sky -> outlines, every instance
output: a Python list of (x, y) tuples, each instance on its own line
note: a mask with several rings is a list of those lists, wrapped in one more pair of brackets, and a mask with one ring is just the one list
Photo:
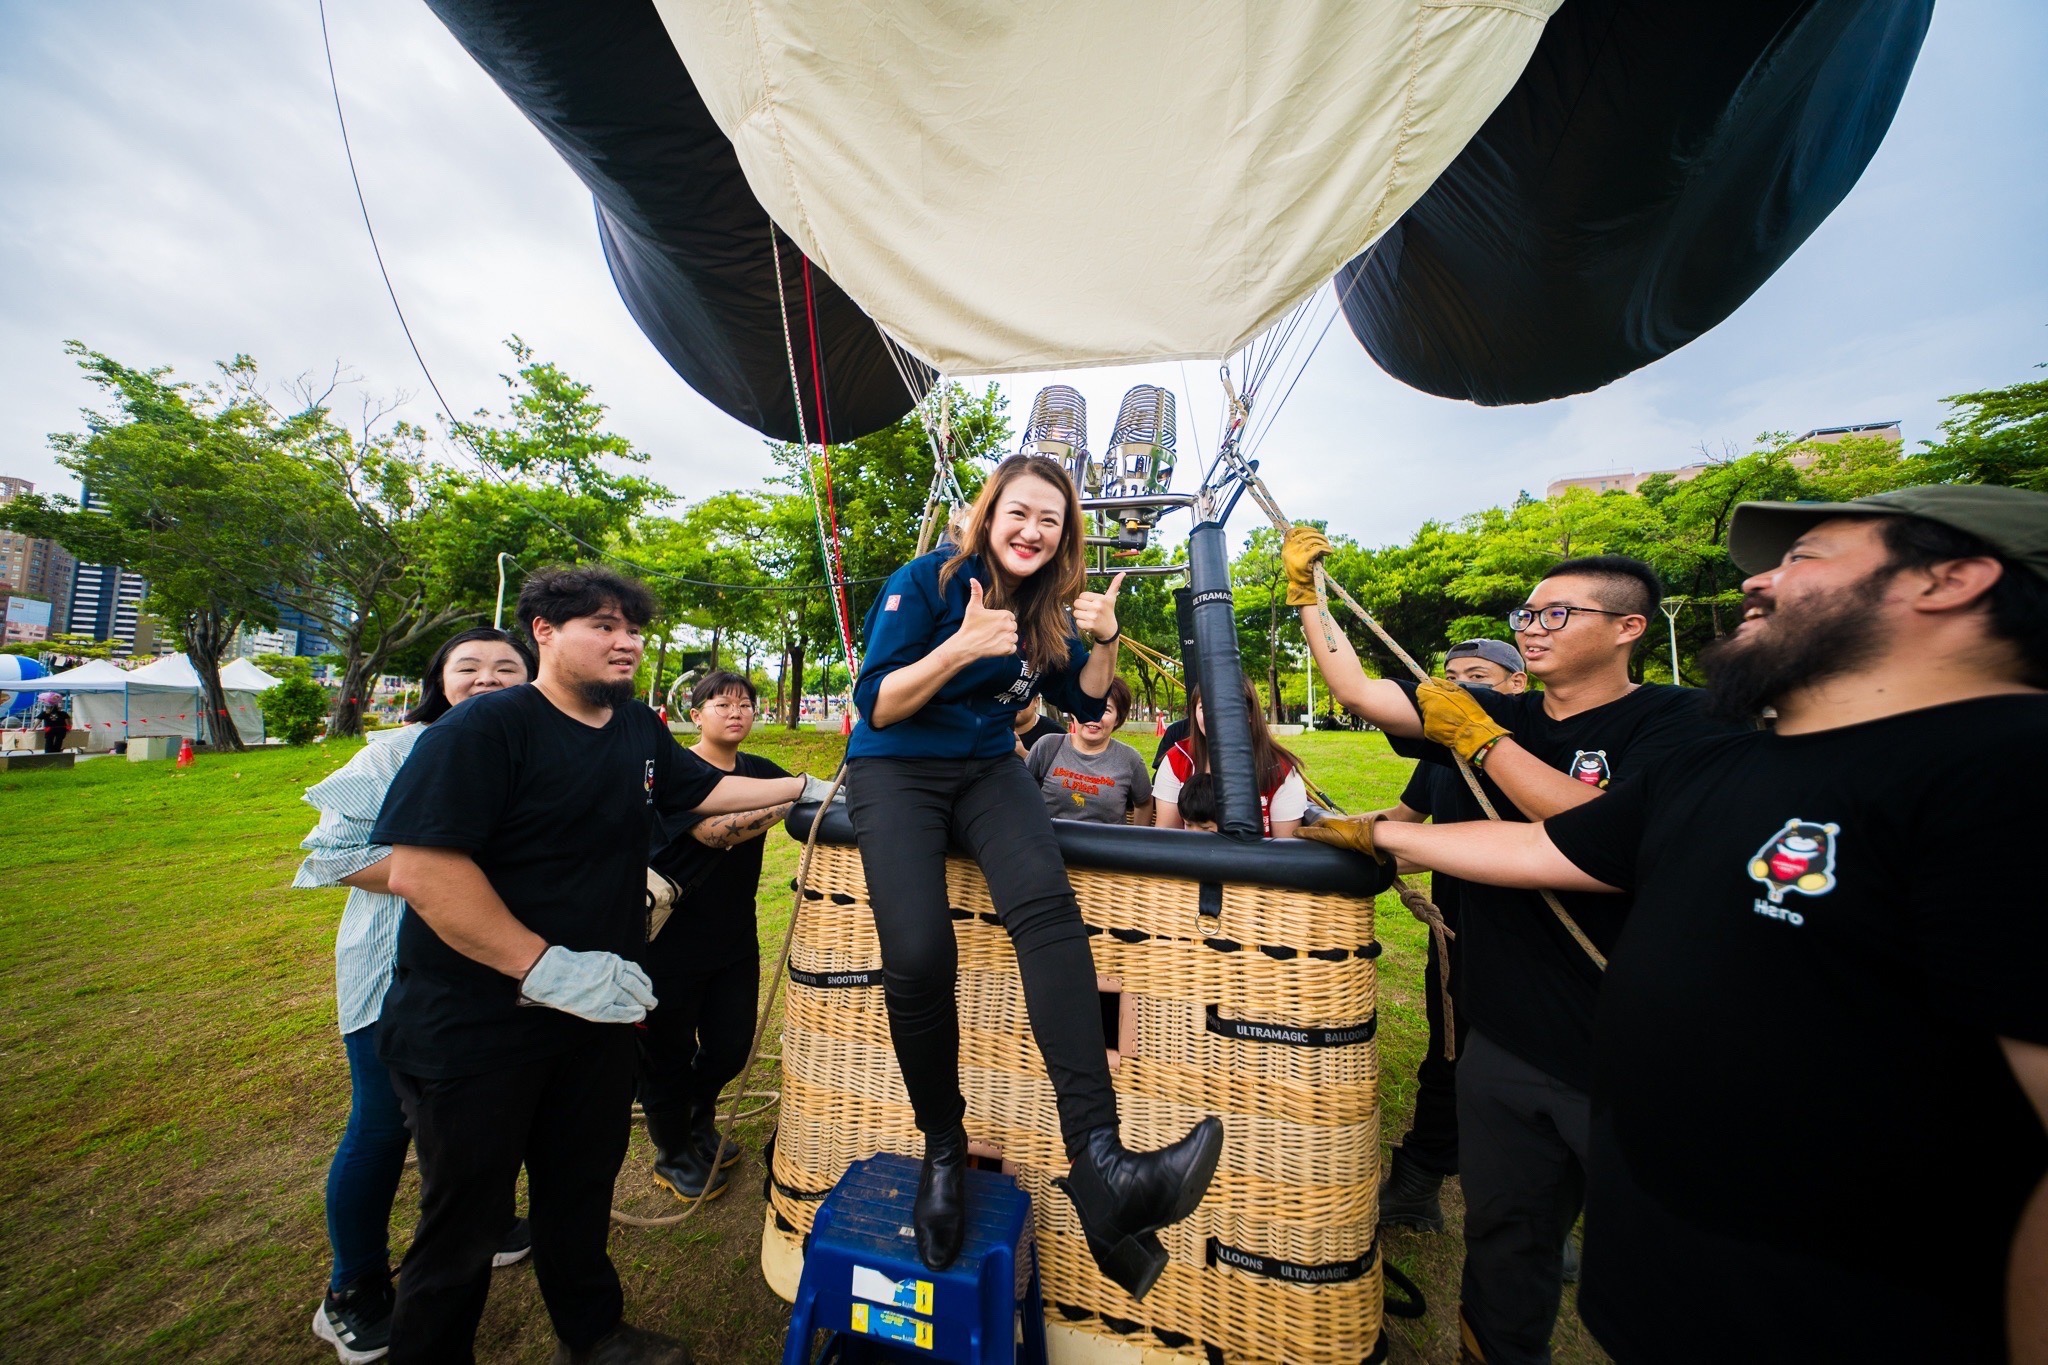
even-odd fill
[[(2026, 380), (2048, 354), (2048, 8), (2033, 0), (1949, 0), (1940, 7), (1889, 136), (1854, 191), (1789, 262), (1725, 323), (1684, 349), (1594, 393), (1528, 407), (1486, 409), (1418, 394), (1381, 373), (1339, 322), (1314, 355), (1258, 451), (1280, 505), (1373, 545), (1404, 540), (1425, 520), (1454, 518), (1579, 471), (1662, 468), (1746, 448), (1758, 433), (1898, 418), (1910, 443), (1935, 437), (1944, 395)], [(73, 430), (94, 394), (61, 348), (72, 337), (134, 365), (167, 365), (195, 380), (238, 352), (255, 356), (274, 381), (345, 367), (360, 399), (408, 395), (404, 414), (433, 427), (436, 408), (384, 294), (347, 173), (313, 0), (211, 0), (206, 5), (0, 0), (0, 473), (75, 492), (47, 449), (47, 432)], [(511, 334), (597, 388), (615, 428), (651, 455), (650, 472), (687, 499), (757, 483), (770, 469), (761, 438), (693, 393), (645, 342), (619, 302), (600, 256), (588, 193), (419, 0), (329, 0), (335, 59), (363, 184), (398, 294), (434, 376), (459, 412), (501, 404)], [(1217, 434), (1220, 391), (1209, 363), (1006, 378), (1019, 422), (1047, 378), (1082, 388), (1101, 444), (1124, 388), (1144, 378), (1182, 394), (1182, 466)], [(1247, 503), (1231, 529), (1250, 530)]]

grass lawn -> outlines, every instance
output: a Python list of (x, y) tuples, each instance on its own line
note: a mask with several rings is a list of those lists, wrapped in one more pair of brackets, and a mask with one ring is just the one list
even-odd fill
[[(323, 1209), (325, 1169), (347, 1112), (347, 1069), (335, 1030), (331, 947), (343, 893), (290, 891), (288, 883), (313, 814), (298, 793), (349, 757), (352, 745), (204, 756), (193, 770), (99, 758), (68, 771), (0, 773), (0, 1351), (0, 1359), (331, 1361), (307, 1328), (328, 1271)], [(653, 1231), (615, 1226), (612, 1244), (633, 1320), (688, 1337), (706, 1362), (777, 1361), (787, 1309), (763, 1285), (756, 1266), (761, 1222), (759, 1147), (773, 1116), (742, 1126), (750, 1154), (732, 1191), (683, 1224)], [(1420, 990), (1426, 932), (1389, 898), (1382, 899), (1381, 1041), (1388, 1141), (1404, 1131), (1425, 1030)], [(1442, 1237), (1390, 1233), (1385, 1251), (1428, 1292), (1430, 1318), (1394, 1325), (1395, 1360), (1455, 1361), (1456, 1230)], [(1393, 801), (1407, 773), (1377, 735), (1305, 735), (1295, 742), (1316, 780), (1353, 811)], [(478, 1352), (491, 1361), (546, 1362), (555, 1344), (528, 1266), (497, 1272)], [(798, 847), (776, 830), (764, 865), (761, 928), (768, 961), (781, 944)], [(837, 736), (764, 731), (753, 747), (793, 770), (831, 771), (842, 742)], [(678, 1207), (648, 1181), (649, 1148), (637, 1134), (615, 1197), (619, 1208), (651, 1217)], [(1603, 1360), (1568, 1307), (1558, 1328), (1560, 1362)], [(410, 1233), (418, 1180), (409, 1169), (394, 1219), (393, 1248), (402, 1249)]]

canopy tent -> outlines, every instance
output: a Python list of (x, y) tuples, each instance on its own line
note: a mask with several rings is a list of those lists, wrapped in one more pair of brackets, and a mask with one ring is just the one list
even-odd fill
[(65, 693), (96, 692), (117, 692), (125, 690), (130, 674), (108, 660), (92, 660), (73, 668), (52, 675), (38, 683), (41, 690)]
[[(71, 694), (74, 723), (88, 735), (88, 748), (107, 748), (117, 739), (145, 736), (189, 737), (200, 741), (210, 736), (199, 678), (185, 653), (164, 657), (144, 667), (125, 672), (104, 661), (95, 661), (43, 681), (44, 688)], [(221, 678), (230, 716), (244, 741), (261, 741), (265, 732), (257, 695), (278, 681), (246, 660), (236, 660), (221, 668)]]

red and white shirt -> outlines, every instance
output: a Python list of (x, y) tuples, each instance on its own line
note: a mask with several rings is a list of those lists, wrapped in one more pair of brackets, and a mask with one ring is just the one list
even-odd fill
[[(1272, 837), (1273, 821), (1299, 821), (1305, 815), (1307, 803), (1306, 786), (1298, 770), (1283, 761), (1281, 775), (1277, 782), (1260, 792), (1265, 836)], [(1177, 803), (1181, 789), (1195, 771), (1190, 742), (1182, 739), (1169, 750), (1154, 779), (1153, 792), (1155, 800)]]

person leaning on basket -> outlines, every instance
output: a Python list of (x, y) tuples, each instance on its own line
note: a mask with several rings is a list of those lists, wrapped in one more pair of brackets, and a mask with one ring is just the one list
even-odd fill
[(2048, 923), (2041, 904), (2039, 852), (2048, 809), (2038, 778), (2048, 754), (2048, 495), (1994, 486), (1930, 486), (1832, 504), (1746, 503), (1732, 513), (1728, 552), (1746, 573), (1740, 625), (1700, 658), (1724, 714), (1776, 723), (1697, 744), (1538, 824), (1348, 824), (1349, 847), (1433, 866), (1472, 883), (1635, 893), (1600, 996), (1580, 1317), (1619, 1365), (1767, 1365), (1917, 1359), (1949, 1365), (2041, 1365), (2048, 1357)]
[(999, 465), (974, 505), (962, 544), (916, 558), (891, 575), (867, 617), (867, 659), (853, 694), (861, 717), (848, 745), (848, 801), (880, 941), (892, 1042), (926, 1148), (914, 1216), (918, 1253), (935, 1270), (952, 1263), (965, 1229), (966, 1105), (960, 1088), (956, 944), (946, 890), (946, 848), (955, 839), (975, 856), (1015, 948), (1032, 1031), (1055, 1091), (1070, 1175), (1059, 1183), (1073, 1201), (1098, 1266), (1136, 1298), (1148, 1291), (1167, 1260), (1155, 1233), (1195, 1211), (1221, 1157), (1222, 1125), (1210, 1116), (1172, 1147), (1139, 1155), (1122, 1147), (1088, 938), (1038, 786), (1014, 754), (1013, 718), (1038, 692), (1084, 720), (1102, 716), (1116, 661), (1118, 576), (1104, 593), (1085, 592), (1082, 522), (1074, 487), (1058, 462), (1018, 455)]

